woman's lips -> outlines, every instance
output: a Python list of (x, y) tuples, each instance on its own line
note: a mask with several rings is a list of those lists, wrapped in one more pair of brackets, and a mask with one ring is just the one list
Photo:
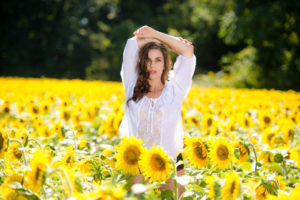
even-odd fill
[(155, 74), (157, 72), (155, 71), (149, 71), (150, 74)]

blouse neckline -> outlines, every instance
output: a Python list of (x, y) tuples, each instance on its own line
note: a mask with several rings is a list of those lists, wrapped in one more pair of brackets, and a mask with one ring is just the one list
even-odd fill
[(168, 81), (166, 81), (164, 88), (163, 88), (160, 96), (156, 98), (152, 98), (148, 97), (145, 95), (146, 98), (150, 100), (156, 101), (162, 97), (164, 92), (165, 91), (168, 84)]

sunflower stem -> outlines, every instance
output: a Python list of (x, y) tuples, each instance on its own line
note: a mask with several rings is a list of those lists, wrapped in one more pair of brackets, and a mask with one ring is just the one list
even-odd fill
[(30, 141), (34, 141), (37, 145), (38, 144), (39, 147), (42, 148), (42, 146), (39, 141), (35, 140), (37, 139), (29, 138)]
[(48, 176), (52, 176), (51, 175), (57, 172), (61, 172), (65, 178), (65, 180), (66, 180), (69, 192), (69, 195), (72, 196), (73, 192), (69, 177), (68, 177), (67, 173), (63, 170), (59, 168), (55, 169), (48, 174)]
[(253, 144), (250, 143), (251, 148), (252, 147), (254, 155), (255, 155), (255, 174), (257, 174), (257, 157), (256, 150)]
[(283, 171), (283, 176), (287, 181), (287, 174), (286, 163), (284, 159), (282, 163)]
[(27, 167), (28, 167), (27, 158), (26, 160), (24, 148), (23, 144), (20, 140), (12, 138), (9, 138), (10, 143), (11, 142), (15, 142), (19, 143), (19, 144), (21, 147), (22, 156), (23, 164)]
[(74, 144), (74, 149), (76, 153), (77, 147), (77, 145), (76, 138), (77, 140), (76, 135), (72, 129), (71, 131), (73, 136)]

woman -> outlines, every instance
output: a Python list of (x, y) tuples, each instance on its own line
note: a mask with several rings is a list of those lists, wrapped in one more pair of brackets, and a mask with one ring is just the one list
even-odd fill
[[(124, 50), (122, 68), (120, 73), (125, 90), (126, 100), (125, 112), (119, 128), (120, 135), (134, 136), (142, 139), (148, 148), (152, 148), (153, 144), (159, 145), (173, 158), (182, 159), (181, 154), (177, 155), (176, 152), (183, 148), (183, 131), (181, 113), (181, 106), (191, 87), (192, 83), (192, 77), (194, 73), (196, 64), (196, 58), (194, 54), (194, 48), (191, 42), (179, 37), (179, 38), (160, 32), (148, 26), (143, 26), (134, 32), (134, 37), (128, 39)], [(171, 61), (167, 51), (166, 46), (174, 52), (178, 54), (174, 67), (174, 75), (172, 78), (169, 73), (171, 68)], [(173, 182), (170, 178), (166, 185), (162, 185), (162, 189), (173, 189)], [(177, 167), (177, 176), (184, 175), (183, 165)], [(142, 181), (142, 175), (138, 175), (131, 181), (136, 182)], [(178, 192), (179, 198), (184, 189), (183, 186), (179, 185)]]

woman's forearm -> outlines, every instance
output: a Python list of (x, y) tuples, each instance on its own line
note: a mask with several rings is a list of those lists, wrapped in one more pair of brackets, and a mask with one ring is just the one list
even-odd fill
[(184, 56), (189, 58), (193, 56), (194, 52), (194, 48), (193, 45), (184, 43), (180, 41), (180, 39), (171, 35), (166, 34), (158, 31), (155, 31), (153, 34), (153, 38), (158, 40), (165, 44), (173, 51), (178, 54), (182, 54)]
[(151, 42), (155, 42), (162, 43), (158, 40), (153, 38), (141, 37), (137, 37), (137, 41), (139, 49), (141, 49), (146, 43)]

